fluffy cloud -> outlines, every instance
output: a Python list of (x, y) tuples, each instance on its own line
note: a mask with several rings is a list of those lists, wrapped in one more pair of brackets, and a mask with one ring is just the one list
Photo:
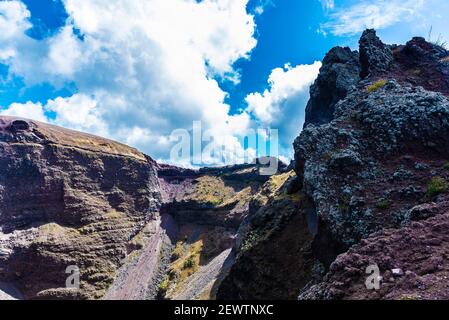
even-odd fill
[[(382, 29), (393, 25), (401, 21), (410, 21), (417, 18), (415, 17), (424, 6), (428, 0), (394, 0), (390, 1), (380, 0), (363, 1), (351, 6), (342, 8), (331, 14), (330, 21), (321, 25), (321, 32), (326, 33), (331, 32), (332, 34), (340, 36), (345, 35), (352, 35), (360, 32), (367, 28)], [(326, 0), (322, 0), (322, 5), (328, 8), (326, 5), (334, 1)]]
[(258, 121), (263, 126), (268, 126), (274, 129), (278, 129), (281, 143), (280, 148), (281, 155), (286, 156), (291, 156), (291, 145), (293, 140), (299, 133), (304, 121), (304, 113), (305, 107), (309, 98), (309, 88), (318, 75), (321, 66), (321, 62), (316, 62), (311, 65), (299, 65), (295, 67), (288, 65), (272, 70), (268, 80), (268, 88), (262, 93), (254, 93), (250, 94), (246, 97), (247, 109)]
[(1, 44), (0, 53), (0, 60), (5, 61), (13, 57), (17, 54), (16, 39), (21, 38), (24, 33), (31, 25), (28, 20), (30, 13), (22, 3), (15, 1), (0, 1), (0, 40)]
[(26, 85), (48, 82), (57, 87), (62, 87), (68, 83), (74, 84), (79, 92), (68, 98), (57, 98), (42, 105), (38, 104), (10, 105), (3, 113), (14, 113), (105, 136), (130, 144), (157, 158), (167, 159), (173, 142), (170, 138), (171, 132), (177, 128), (190, 129), (194, 120), (201, 120), (204, 130), (209, 130), (221, 140), (235, 147), (236, 153), (242, 154), (243, 149), (235, 136), (246, 131), (250, 124), (250, 116), (246, 113), (229, 115), (230, 107), (224, 101), (226, 94), (216, 81), (217, 77), (238, 81), (238, 75), (233, 68), (233, 63), (240, 58), (247, 58), (256, 44), (254, 17), (246, 11), (247, 0), (205, 0), (200, 2), (191, 0), (63, 0), (69, 17), (66, 26), (53, 36), (42, 40), (34, 40), (26, 35), (26, 30), (30, 28), (29, 18), (30, 14), (24, 5), (18, 1), (0, 2), (0, 38), (2, 45), (0, 52), (0, 62), (7, 64), (11, 75), (22, 78)]
[(41, 103), (36, 103), (28, 102), (24, 104), (16, 103), (11, 104), (7, 109), (2, 111), (1, 114), (11, 116), (30, 118), (39, 121), (43, 122), (47, 122), (47, 117), (45, 116), (44, 109)]

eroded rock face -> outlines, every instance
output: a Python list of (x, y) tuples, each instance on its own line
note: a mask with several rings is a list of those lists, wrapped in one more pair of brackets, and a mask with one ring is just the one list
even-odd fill
[(187, 170), (165, 165), (159, 165), (158, 170), (163, 199), (161, 211), (163, 215), (170, 216), (173, 221), (172, 232), (173, 243), (170, 260), (160, 285), (159, 298), (168, 299), (214, 299), (221, 281), (233, 264), (235, 259), (232, 249), (236, 241), (236, 235), (240, 226), (250, 212), (249, 204), (252, 198), (270, 177), (259, 174), (260, 165), (255, 164), (248, 164), (217, 168), (204, 168), (197, 171), (193, 170)]
[[(2, 295), (12, 297), (10, 288), (17, 288), (21, 299), (153, 299), (157, 298), (180, 299), (214, 298), (221, 280), (234, 261), (233, 249), (238, 228), (249, 213), (249, 203), (269, 177), (260, 174), (266, 160), (253, 164), (195, 170), (185, 169), (156, 163), (150, 158), (132, 148), (104, 139), (24, 119), (0, 117), (0, 282)], [(80, 270), (80, 290), (66, 288), (67, 268), (74, 266)], [(279, 169), (286, 168), (281, 162)]]
[[(111, 141), (31, 121), (1, 116), (0, 121), (0, 275), (1, 281), (14, 283), (26, 298), (100, 298), (113, 281), (117, 270), (128, 255), (135, 250), (133, 239), (151, 222), (157, 217), (160, 201), (159, 186), (154, 162), (136, 150)], [(81, 276), (81, 291), (74, 291), (66, 288), (66, 268), (74, 264), (79, 268)]]

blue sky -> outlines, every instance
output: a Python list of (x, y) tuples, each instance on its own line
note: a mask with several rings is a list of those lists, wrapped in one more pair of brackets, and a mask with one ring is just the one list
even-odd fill
[(448, 1), (442, 0), (320, 0), (207, 0), (203, 1), (181, 0), (126, 1), (116, 0), (13, 0), (0, 2), (0, 40), (5, 45), (0, 51), (0, 113), (25, 116), (109, 137), (137, 147), (158, 159), (168, 160), (172, 142), (171, 131), (178, 129), (191, 129), (192, 121), (201, 120), (204, 127), (223, 137), (226, 145), (234, 145), (236, 154), (241, 152), (237, 136), (249, 128), (269, 127), (279, 129), (281, 156), (291, 157), (291, 142), (301, 129), (309, 87), (318, 73), (319, 63), (330, 48), (337, 45), (357, 48), (357, 40), (365, 27), (375, 27), (386, 43), (402, 43), (415, 35), (426, 36), (432, 25), (432, 38), (449, 39), (449, 32), (445, 20), (449, 11)]

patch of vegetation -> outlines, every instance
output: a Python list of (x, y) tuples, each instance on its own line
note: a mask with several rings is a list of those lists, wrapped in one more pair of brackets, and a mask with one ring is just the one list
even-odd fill
[(449, 170), (449, 162), (447, 162), (443, 165), (443, 169), (448, 170)]
[(39, 227), (39, 237), (42, 241), (46, 241), (50, 238), (65, 238), (76, 237), (80, 235), (80, 233), (78, 230), (61, 226), (55, 223), (48, 223), (50, 224), (46, 224)]
[(440, 177), (433, 177), (427, 187), (427, 195), (430, 197), (434, 197), (442, 193), (443, 193), (447, 192), (449, 187), (448, 183), (444, 178)]
[(381, 210), (385, 210), (390, 208), (390, 202), (386, 199), (382, 199), (380, 200), (376, 203), (376, 207)]
[(136, 249), (138, 250), (143, 248), (144, 246), (144, 241), (142, 233), (139, 233), (131, 240), (130, 245), (131, 245)]
[(196, 189), (193, 195), (193, 199), (199, 202), (213, 204), (211, 205), (217, 206), (222, 204), (235, 195), (234, 188), (226, 186), (223, 180), (219, 178), (210, 176), (204, 176), (197, 179)]
[(115, 209), (112, 209), (104, 215), (105, 218), (110, 219), (122, 219), (126, 218), (126, 214), (122, 212), (120, 212)]
[(127, 260), (129, 262), (133, 261), (135, 259), (140, 255), (140, 251), (139, 250), (135, 250), (133, 251), (128, 255)]
[(170, 279), (168, 275), (165, 275), (159, 286), (159, 290), (161, 293), (165, 293), (168, 289), (170, 284)]
[(171, 257), (171, 261), (174, 261), (178, 259), (183, 255), (184, 251), (184, 243), (182, 241), (178, 241), (180, 242), (177, 242), (176, 246), (173, 251)]
[(434, 38), (432, 34), (433, 30), (433, 26), (431, 26), (429, 32), (428, 36), (427, 41), (435, 45), (447, 50), (448, 43), (444, 39), (440, 33), (437, 38)]
[(194, 257), (195, 256), (191, 256), (186, 260), (185, 260), (183, 264), (183, 268), (184, 270), (189, 269), (190, 269), (194, 268), (196, 263)]
[(246, 251), (252, 248), (258, 241), (260, 237), (257, 231), (251, 231), (245, 238), (241, 246), (241, 251)]
[(273, 175), (270, 179), (270, 190), (274, 193), (280, 190), (291, 176), (293, 175), (293, 172), (288, 172), (283, 174)]
[(406, 301), (412, 301), (419, 300), (419, 296), (416, 294), (404, 294), (399, 297), (399, 300)]
[(374, 92), (378, 90), (386, 85), (387, 81), (386, 79), (381, 79), (372, 84), (373, 85), (368, 86), (367, 91), (370, 93)]

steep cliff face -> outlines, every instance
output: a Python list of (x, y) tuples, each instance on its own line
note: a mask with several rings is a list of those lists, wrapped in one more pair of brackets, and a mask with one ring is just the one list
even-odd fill
[[(154, 162), (136, 150), (111, 141), (31, 121), (6, 117), (1, 117), (0, 123), (0, 280), (12, 284), (20, 290), (25, 298), (100, 298), (114, 280), (116, 271), (130, 254), (146, 244), (138, 240), (145, 238), (141, 235), (157, 232), (148, 226), (156, 221), (160, 203), (159, 185)], [(81, 271), (81, 291), (66, 289), (66, 269), (70, 266), (77, 266)]]
[(289, 192), (289, 187), (297, 176), (292, 171), (281, 174), (274, 175), (252, 199), (250, 205), (250, 213), (239, 229), (239, 239), (236, 244), (235, 251), (237, 255), (235, 263), (219, 288), (217, 298), (222, 299), (237, 299), (254, 300), (277, 299), (275, 300), (296, 299), (299, 291), (310, 281), (310, 275), (317, 264), (311, 252), (311, 246), (316, 227), (315, 214), (308, 199), (303, 193)]
[(234, 253), (232, 249), (235, 244), (239, 227), (249, 214), (249, 206), (252, 198), (270, 177), (259, 174), (260, 166), (251, 164), (219, 168), (207, 168), (196, 171), (183, 169), (159, 164), (158, 172), (163, 196), (162, 215), (172, 220), (172, 244), (170, 260), (160, 285), (159, 298), (170, 299), (214, 299), (222, 279), (227, 273), (234, 262)]

